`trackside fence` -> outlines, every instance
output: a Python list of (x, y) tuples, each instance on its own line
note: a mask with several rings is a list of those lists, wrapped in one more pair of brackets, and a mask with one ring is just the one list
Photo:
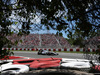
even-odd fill
[(77, 52), (85, 52), (86, 51), (91, 52), (95, 52), (97, 50), (95, 49), (88, 49), (88, 50), (81, 48), (67, 48), (59, 49), (61, 48), (57, 49), (45, 48), (2, 48), (2, 50), (7, 50), (20, 51), (37, 51), (43, 49), (43, 50), (52, 51), (64, 51)]

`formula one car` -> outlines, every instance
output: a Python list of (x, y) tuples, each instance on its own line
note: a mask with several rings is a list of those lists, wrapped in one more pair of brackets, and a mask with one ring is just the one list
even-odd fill
[(58, 55), (58, 53), (45, 50), (39, 50), (37, 54), (40, 55)]

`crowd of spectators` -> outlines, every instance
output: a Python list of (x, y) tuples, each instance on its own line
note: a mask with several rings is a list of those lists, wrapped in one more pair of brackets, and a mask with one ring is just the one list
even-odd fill
[(90, 48), (94, 49), (92, 48), (97, 49), (100, 44), (100, 36), (95, 36), (95, 37), (85, 40), (85, 42), (84, 42), (86, 49), (87, 47)]
[(34, 46), (39, 46), (40, 39), (39, 41), (39, 35), (37, 34), (30, 34), (25, 36), (24, 34), (21, 39), (22, 41), (22, 43), (20, 43), (21, 45)]
[(8, 39), (11, 40), (12, 44), (13, 43), (17, 40), (18, 42), (16, 46), (12, 46), (15, 47), (19, 48), (17, 47), (22, 48), (27, 48), (40, 47), (40, 46), (43, 47), (41, 46), (46, 47), (53, 48), (51, 47), (55, 48), (54, 47), (56, 48), (60, 47), (69, 48), (70, 46), (70, 45), (66, 39), (60, 36), (57, 36), (53, 34), (32, 34), (19, 36), (16, 34), (14, 34), (10, 36), (7, 36)]
[(53, 34), (41, 34), (41, 39), (42, 43), (41, 41), (42, 46), (49, 46), (54, 47), (52, 46), (57, 47), (59, 46), (59, 44), (55, 38), (55, 35)]
[(21, 36), (19, 36), (16, 34), (11, 34), (13, 35), (8, 35), (7, 38), (8, 39), (10, 40), (13, 45), (15, 42), (20, 40), (21, 38)]
[(71, 45), (70, 45), (66, 39), (61, 36), (56, 36), (56, 37), (58, 40), (61, 46), (65, 47), (70, 48)]

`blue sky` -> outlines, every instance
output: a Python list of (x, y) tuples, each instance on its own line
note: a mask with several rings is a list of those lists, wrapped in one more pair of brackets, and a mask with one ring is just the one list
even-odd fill
[[(45, 15), (42, 14), (41, 16), (41, 14), (37, 12), (35, 17), (33, 17), (35, 18), (30, 21), (37, 24), (40, 24), (41, 22), (41, 18)], [(36, 33), (40, 34), (51, 33), (56, 34), (57, 32), (57, 30), (53, 30), (52, 29), (48, 30), (44, 30), (34, 31), (29, 32), (32, 33)], [(20, 28), (21, 30), (21, 26), (19, 23), (15, 25), (14, 23), (11, 27), (11, 29), (17, 30), (15, 31), (19, 31)], [(20, 20), (20, 16), (14, 16), (16, 15), (12, 15), (16, 13), (13, 11), (13, 14), (8, 18), (16, 19)], [(66, 11), (65, 15), (66, 15), (68, 10), (67, 9), (64, 3), (61, 1), (63, 6), (64, 8), (65, 6), (65, 11)], [(66, 38), (67, 38), (67, 34), (63, 31), (62, 30), (63, 37)], [(58, 15), (61, 15), (62, 11), (61, 10), (59, 14), (58, 12)], [(10, 2), (14, 3), (15, 0), (13, 2), (13, 0)], [(25, 21), (25, 19), (23, 18), (21, 19)], [(47, 0), (50, 1), (51, 3), (51, 0)], [(34, 27), (33, 25), (33, 27), (32, 30)], [(56, 16), (57, 18), (57, 15)]]

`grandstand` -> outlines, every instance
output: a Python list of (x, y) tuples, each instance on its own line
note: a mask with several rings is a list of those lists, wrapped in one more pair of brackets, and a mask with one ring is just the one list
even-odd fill
[[(61, 36), (58, 36), (54, 34), (32, 34), (19, 36), (16, 34), (14, 34), (6, 37), (10, 40), (11, 40), (12, 44), (13, 44), (12, 47), (13, 48), (70, 48), (71, 46), (66, 39)], [(18, 42), (17, 45), (14, 45), (14, 43), (17, 39)]]
[(100, 46), (100, 36), (96, 36), (94, 37), (89, 39), (84, 42), (86, 48), (97, 49), (98, 46)]

